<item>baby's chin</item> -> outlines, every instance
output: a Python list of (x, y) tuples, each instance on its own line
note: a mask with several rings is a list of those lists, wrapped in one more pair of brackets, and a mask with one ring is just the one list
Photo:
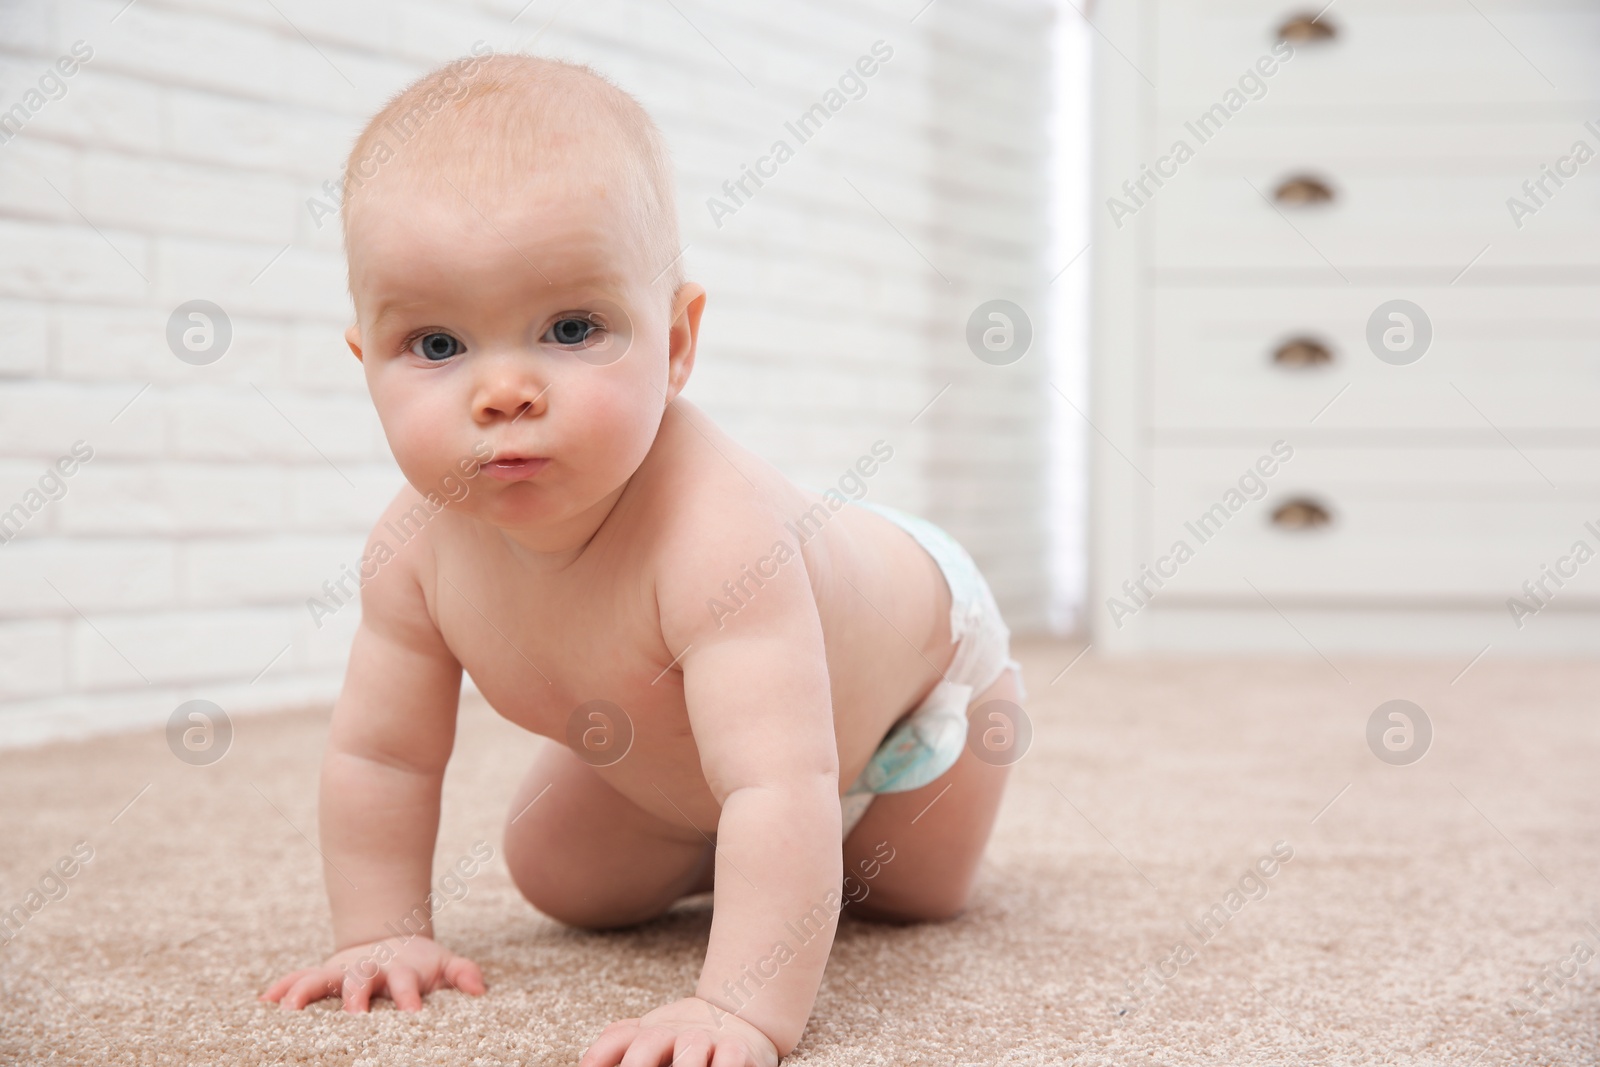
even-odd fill
[[(556, 527), (580, 514), (594, 501), (572, 499), (570, 487), (539, 483), (533, 479), (503, 481), (481, 471), (469, 481), (466, 494), (448, 504), (449, 512), (510, 532), (532, 533)], [(597, 500), (606, 494), (597, 494)]]
[(507, 531), (534, 531), (555, 525), (569, 511), (548, 493), (526, 485), (501, 486), (494, 485), (481, 492), (475, 487), (476, 500), (470, 497), (457, 508), (477, 520)]

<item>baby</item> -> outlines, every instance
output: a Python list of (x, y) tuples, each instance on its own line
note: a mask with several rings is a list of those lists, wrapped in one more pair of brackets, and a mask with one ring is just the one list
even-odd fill
[[(680, 397), (693, 367), (706, 290), (683, 278), (669, 158), (659, 131), (634, 99), (587, 68), (519, 55), (477, 55), (424, 76), (374, 117), (352, 150), (342, 211), (356, 321), (345, 334), (407, 483), (376, 524), (363, 571), (362, 613), (321, 770), (320, 831), (337, 950), (321, 965), (285, 975), (263, 997), (291, 1009), (331, 996), (360, 1012), (380, 993), (408, 1011), (440, 987), (484, 993), (479, 965), (434, 941), (428, 906), (442, 780), (451, 751), (463, 669), (503, 717), (549, 739), (509, 806), (503, 850), (514, 883), (537, 910), (562, 922), (595, 929), (642, 923), (691, 893), (714, 893), (708, 950), (694, 995), (606, 1027), (582, 1058), (583, 1067), (775, 1065), (799, 1041), (818, 991), (840, 910), (891, 923), (947, 919), (963, 909), (1003, 791), (1008, 763), (983, 746), (1016, 726), (1023, 692), (1007, 629), (973, 560), (939, 528), (894, 510), (794, 485)], [(840, 482), (852, 491), (894, 453), (880, 440)], [(413, 531), (396, 551), (383, 530)]]

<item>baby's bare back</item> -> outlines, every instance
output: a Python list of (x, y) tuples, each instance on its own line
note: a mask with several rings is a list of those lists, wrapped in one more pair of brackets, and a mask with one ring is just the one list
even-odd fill
[[(444, 512), (424, 530), (428, 550), (413, 556), (433, 625), (494, 709), (527, 730), (567, 743), (575, 712), (590, 701), (605, 700), (623, 711), (634, 736), (626, 756), (598, 770), (615, 789), (662, 820), (716, 833), (719, 807), (701, 771), (677, 662), (686, 650), (670, 646), (662, 631), (664, 612), (700, 611), (728, 626), (761, 598), (763, 580), (780, 568), (805, 567), (823, 632), (842, 789), (852, 782), (894, 721), (921, 700), (948, 665), (950, 593), (932, 559), (899, 527), (873, 513), (800, 488), (719, 431), (706, 416), (679, 399), (669, 411), (654, 446), (592, 539), (573, 557), (552, 565), (476, 519)], [(730, 545), (726, 553), (679, 551), (683, 545)], [(863, 469), (873, 470), (887, 452), (880, 442), (878, 456), (864, 449)], [(849, 487), (873, 484), (859, 473)]]

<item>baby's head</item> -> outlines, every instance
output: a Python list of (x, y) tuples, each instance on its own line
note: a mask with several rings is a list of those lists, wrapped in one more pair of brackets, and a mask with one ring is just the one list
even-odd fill
[(681, 391), (692, 366), (704, 289), (683, 280), (670, 161), (660, 132), (633, 98), (587, 68), (523, 55), (490, 55), (451, 63), (412, 84), (372, 120), (356, 142), (347, 167), (343, 221), (356, 323), (347, 332), (395, 457), (411, 485), (426, 494), (492, 449), (495, 456), (457, 507), (499, 526), (533, 530), (583, 526), (583, 516), (610, 503), (650, 450), (667, 404)]

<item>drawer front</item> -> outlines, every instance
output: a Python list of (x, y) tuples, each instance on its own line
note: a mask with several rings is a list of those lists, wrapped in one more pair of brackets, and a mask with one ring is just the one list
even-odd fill
[[(1592, 62), (1594, 42), (1600, 39), (1600, 10), (1592, 3), (1527, 0), (1343, 0), (1328, 7), (1317, 24), (1334, 29), (1333, 39), (1303, 42), (1267, 82), (1266, 99), (1280, 106), (1336, 104), (1346, 107), (1406, 108), (1445, 105), (1538, 105), (1557, 100), (1585, 100), (1600, 96), (1600, 69)], [(1326, 0), (1298, 3), (1255, 0), (1168, 0), (1158, 7), (1154, 70), (1147, 70), (1161, 108), (1185, 108), (1217, 102), (1260, 57), (1270, 54), (1282, 25), (1296, 16), (1315, 15)]]
[[(1194, 431), (1299, 434), (1308, 432), (1437, 430), (1473, 434), (1499, 444), (1499, 431), (1524, 445), (1529, 434), (1544, 444), (1559, 443), (1560, 435), (1600, 432), (1600, 301), (1593, 287), (1505, 287), (1476, 289), (1463, 285), (1452, 287), (1290, 287), (1253, 289), (1158, 286), (1152, 289), (1151, 424), (1157, 440)], [(1404, 366), (1380, 360), (1369, 343), (1368, 325), (1380, 306), (1400, 297), (1422, 308), (1433, 335), (1420, 359)]]
[(1147, 177), (1142, 188), (1109, 191), (1126, 206), (1102, 209), (1122, 216), (1122, 229), (1153, 221), (1152, 263), (1157, 269), (1190, 272), (1216, 269), (1287, 270), (1339, 284), (1380, 273), (1425, 271), (1447, 284), (1469, 266), (1480, 274), (1537, 267), (1600, 268), (1600, 122), (1574, 115), (1536, 123), (1441, 123), (1430, 127), (1328, 120), (1293, 128), (1250, 119), (1217, 134), (1180, 165), (1170, 153), (1180, 135), (1192, 146), (1199, 140), (1186, 129), (1153, 138), (1148, 165), (1160, 164), (1171, 176), (1159, 188)]
[[(1279, 607), (1297, 603), (1505, 605), (1506, 598), (1524, 595), (1523, 582), (1539, 579), (1546, 564), (1576, 572), (1560, 590), (1550, 583), (1552, 602), (1591, 607), (1600, 604), (1600, 558), (1579, 565), (1570, 555), (1579, 540), (1600, 557), (1600, 449), (1479, 448), (1443, 449), (1319, 448), (1287, 442), (1294, 454), (1266, 478), (1247, 478), (1273, 442), (1264, 439), (1260, 448), (1155, 448), (1151, 473), (1155, 486), (1147, 534), (1147, 562), (1174, 574), (1157, 594), (1161, 600), (1261, 604), (1257, 589)], [(1193, 557), (1178, 563), (1172, 549), (1182, 540)]]

